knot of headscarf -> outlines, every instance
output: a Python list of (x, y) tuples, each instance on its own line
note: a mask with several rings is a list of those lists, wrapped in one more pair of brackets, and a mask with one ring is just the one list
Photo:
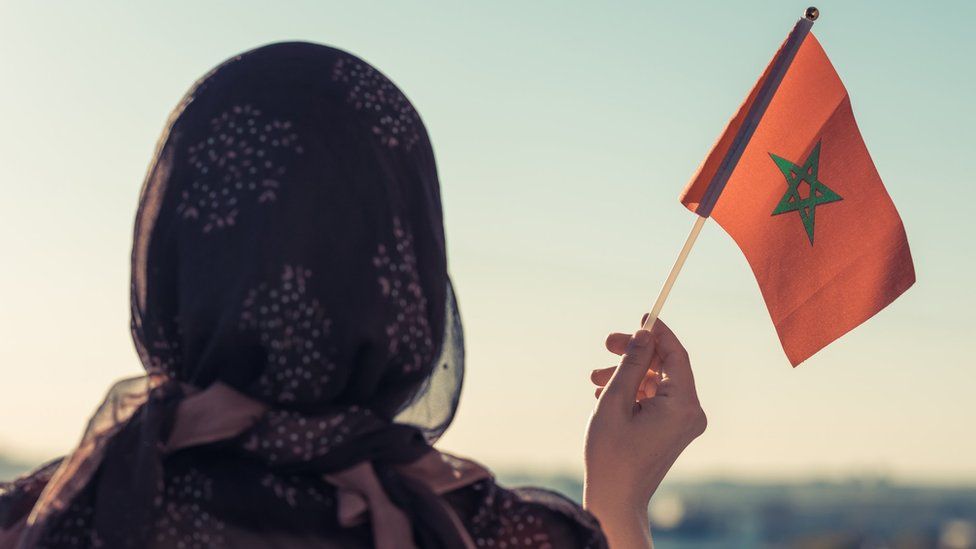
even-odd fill
[[(369, 519), (375, 547), (386, 549), (415, 547), (414, 539), (425, 547), (472, 547), (471, 540), (450, 509), (440, 500), (439, 496), (492, 475), (477, 463), (441, 453), (426, 443), (418, 431), (410, 426), (388, 422), (371, 423), (361, 434), (344, 430), (347, 439), (330, 451), (310, 459), (301, 455), (292, 460), (279, 460), (255, 451), (261, 447), (250, 434), (277, 412), (220, 381), (203, 390), (173, 381), (157, 382), (144, 402), (99, 452), (67, 459), (38, 501), (20, 547), (31, 547), (57, 510), (65, 508), (75, 486), (81, 486), (96, 469), (95, 486), (99, 494), (93, 535), (108, 547), (145, 547), (149, 533), (144, 525), (152, 523), (151, 516), (159, 502), (164, 456), (189, 448), (228, 441), (238, 441), (242, 449), (288, 471), (319, 475), (337, 488), (337, 522), (344, 527), (356, 526)], [(303, 422), (334, 423), (336, 417), (287, 415)], [(368, 450), (351, 453), (350, 447)]]
[[(243, 448), (286, 470), (321, 474), (338, 489), (338, 520), (342, 526), (355, 526), (369, 516), (375, 546), (379, 549), (409, 548), (413, 546), (413, 523), (420, 527), (418, 537), (431, 547), (465, 547), (470, 546), (449, 509), (439, 500), (438, 495), (491, 476), (489, 472), (476, 463), (448, 456), (427, 445), (421, 433), (413, 427), (384, 421), (358, 406), (347, 407), (338, 412), (315, 416), (272, 410), (267, 406), (218, 381), (202, 392), (182, 384), (183, 397), (173, 406), (173, 400), (164, 397), (159, 400), (159, 411), (168, 418), (145, 425), (158, 430), (160, 451), (168, 453), (195, 446), (243, 437)], [(298, 423), (317, 422), (325, 429), (342, 426), (350, 418), (359, 420), (357, 427), (342, 429), (334, 446), (317, 455), (313, 452), (302, 454), (298, 445), (287, 449), (286, 444), (255, 435), (248, 437), (248, 431), (272, 426), (282, 439), (291, 437), (282, 424), (283, 417)], [(157, 463), (134, 472), (160, 471)], [(264, 446), (285, 452), (260, 452)], [(290, 454), (292, 459), (281, 458), (282, 454)], [(427, 512), (409, 514), (421, 508)], [(270, 419), (271, 425), (261, 425)], [(357, 447), (355, 452), (346, 449)]]
[[(414, 445), (421, 457), (392, 458), (387, 448), (376, 446), (371, 460), (365, 460), (324, 475), (338, 490), (338, 522), (344, 526), (355, 526), (369, 514), (375, 545), (378, 549), (391, 549), (412, 546), (413, 539), (411, 521), (407, 514), (391, 500), (377, 471), (378, 466), (385, 474), (387, 484), (392, 484), (396, 493), (412, 492), (410, 499), (420, 498), (450, 522), (429, 525), (434, 533), (443, 530), (441, 540), (447, 546), (459, 545), (466, 541), (463, 529), (443, 528), (455, 522), (449, 510), (434, 497), (491, 476), (489, 472), (477, 463), (444, 454), (421, 442)], [(191, 393), (178, 404), (173, 425), (163, 449), (167, 453), (193, 446), (235, 438), (255, 426), (269, 410), (268, 406), (244, 395), (223, 383), (218, 382), (205, 390)], [(413, 429), (403, 425), (389, 425), (392, 431), (407, 434)], [(328, 422), (324, 418), (302, 417), (298, 420)], [(398, 444), (397, 451), (402, 452), (403, 446)], [(252, 441), (247, 446), (259, 446)]]

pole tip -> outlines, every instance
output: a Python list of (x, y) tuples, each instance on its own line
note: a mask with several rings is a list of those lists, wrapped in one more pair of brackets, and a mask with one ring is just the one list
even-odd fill
[(810, 6), (805, 10), (804, 17), (812, 21), (816, 21), (819, 16), (819, 11), (815, 6)]

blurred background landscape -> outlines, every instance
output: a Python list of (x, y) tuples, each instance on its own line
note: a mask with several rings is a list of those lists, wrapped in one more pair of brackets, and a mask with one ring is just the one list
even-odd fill
[[(629, 0), (600, 3), (566, 0), (473, 2), (389, 0), (384, 2), (320, 0), (140, 3), (0, 0), (0, 435), (0, 481), (69, 451), (112, 381), (142, 372), (129, 338), (128, 265), (132, 224), (142, 178), (168, 114), (189, 86), (213, 66), (235, 53), (278, 40), (309, 40), (337, 46), (361, 56), (392, 78), (413, 101), (431, 134), (441, 178), (450, 265), (465, 326), (467, 372), (459, 413), (440, 446), (490, 465), (509, 484), (540, 484), (579, 498), (583, 431), (594, 401), (588, 372), (615, 363), (602, 344), (608, 331), (633, 330), (663, 281), (693, 220), (676, 197), (808, 3), (768, 0), (678, 2)], [(976, 548), (976, 369), (975, 229), (968, 213), (975, 181), (970, 163), (976, 144), (976, 77), (968, 51), (976, 51), (976, 1), (823, 0), (814, 30), (850, 93), (860, 130), (906, 227), (918, 275), (918, 284), (880, 314), (793, 370), (785, 359), (749, 266), (732, 240), (713, 223), (707, 224), (662, 315), (690, 351), (709, 429), (679, 460), (649, 511), (659, 548)]]
[[(863, 476), (842, 479), (775, 482), (740, 479), (719, 479), (690, 481), (666, 480), (650, 503), (649, 518), (656, 545), (663, 549), (721, 549), (754, 548), (847, 549), (976, 548), (976, 488), (902, 484), (880, 477)], [(501, 475), (502, 480), (514, 485), (522, 484), (544, 486), (578, 499), (583, 492), (579, 478), (569, 475), (538, 475), (511, 472)]]

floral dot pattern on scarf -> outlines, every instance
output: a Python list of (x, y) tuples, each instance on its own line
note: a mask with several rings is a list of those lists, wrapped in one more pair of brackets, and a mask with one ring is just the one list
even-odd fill
[(248, 104), (236, 106), (211, 119), (207, 135), (187, 149), (189, 167), (194, 174), (187, 188), (182, 190), (177, 211), (184, 219), (201, 221), (203, 233), (234, 226), (245, 202), (261, 204), (276, 201), (288, 161), (294, 156), (301, 155), (305, 152), (291, 121), (265, 115), (263, 111)]
[(410, 102), (394, 84), (374, 68), (351, 58), (340, 58), (334, 64), (332, 80), (347, 85), (347, 101), (358, 111), (363, 111), (369, 115), (372, 133), (378, 138), (381, 144), (391, 148), (401, 146), (408, 151), (420, 140), (419, 117)]
[(311, 416), (291, 411), (277, 410), (266, 413), (249, 431), (243, 445), (244, 449), (259, 456), (271, 464), (279, 465), (302, 462), (327, 455), (336, 448), (348, 442), (354, 442), (354, 437), (366, 433), (382, 423), (369, 410), (354, 405), (342, 411)]
[(328, 340), (330, 333), (331, 323), (319, 301), (306, 295), (306, 284), (313, 273), (300, 266), (285, 265), (279, 280), (276, 284), (263, 283), (249, 292), (243, 304), (240, 322), (241, 329), (258, 331), (261, 344), (267, 351), (267, 365), (258, 380), (259, 389), (265, 397), (279, 402), (312, 401), (321, 397), (336, 367), (330, 356)]
[(162, 374), (170, 376), (175, 375), (181, 359), (181, 355), (180, 338), (171, 336), (165, 333), (161, 326), (157, 326), (156, 337), (151, 340), (145, 352), (146, 356), (142, 359), (149, 374)]
[(413, 246), (413, 237), (403, 226), (399, 218), (393, 217), (393, 232), (394, 240), (392, 246), (380, 243), (373, 263), (378, 271), (378, 282), (383, 296), (396, 312), (391, 323), (386, 326), (389, 355), (400, 362), (400, 367), (405, 374), (419, 371), (433, 359), (432, 352), (434, 348), (431, 331), (428, 321), (427, 301), (422, 289), (417, 269), (417, 260)]
[(299, 508), (304, 505), (318, 507), (327, 506), (334, 509), (334, 502), (331, 498), (333, 494), (327, 494), (320, 489), (318, 485), (307, 482), (307, 478), (299, 475), (285, 475), (267, 474), (261, 478), (260, 485), (272, 494), (275, 498), (291, 508)]

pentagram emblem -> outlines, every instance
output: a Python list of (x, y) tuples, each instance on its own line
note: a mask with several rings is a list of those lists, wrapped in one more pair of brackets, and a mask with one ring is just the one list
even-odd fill
[[(817, 205), (825, 204), (842, 200), (842, 197), (821, 182), (818, 177), (818, 168), (821, 145), (819, 141), (805, 161), (802, 166), (771, 153), (770, 156), (786, 179), (788, 189), (772, 213), (773, 216), (795, 211), (799, 214), (811, 245), (814, 243), (815, 215)], [(808, 191), (805, 196), (801, 194), (801, 190)], [(800, 184), (806, 182), (806, 187)]]

